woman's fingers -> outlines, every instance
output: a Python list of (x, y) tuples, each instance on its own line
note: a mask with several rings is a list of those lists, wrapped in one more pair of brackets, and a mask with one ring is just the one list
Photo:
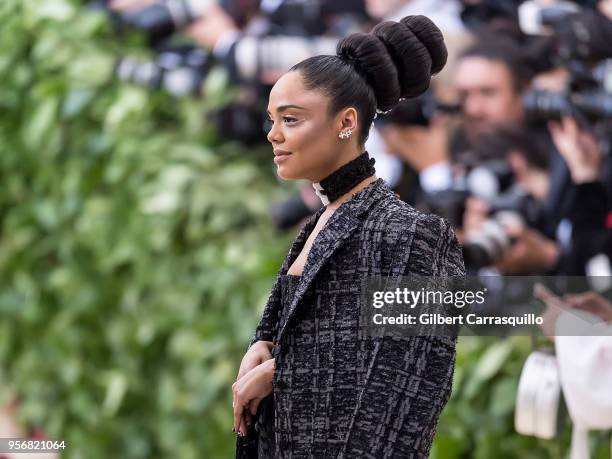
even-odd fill
[(234, 425), (233, 427), (235, 432), (239, 432), (242, 421), (243, 414), (244, 410), (244, 403), (240, 389), (242, 385), (240, 380), (232, 384), (233, 400)]
[(248, 372), (232, 385), (234, 404), (234, 427), (236, 432), (241, 431), (246, 435), (246, 428), (245, 417), (248, 413), (247, 407), (249, 403), (248, 396), (245, 391), (249, 382), (254, 376), (253, 372)]
[(245, 365), (241, 365), (241, 366), (237, 375), (236, 380), (237, 381), (243, 377), (249, 371), (257, 365), (252, 365), (250, 362)]
[(239, 428), (239, 432), (241, 433), (241, 435), (245, 436), (247, 435), (247, 431), (246, 416), (248, 412), (247, 408), (246, 406), (243, 412), (243, 417), (242, 415)]
[(251, 415), (256, 415), (259, 404), (262, 399), (271, 393), (273, 374), (275, 367), (275, 360), (271, 358), (257, 367), (247, 373), (232, 385), (234, 417), (234, 429), (244, 435), (246, 435)]
[(243, 405), (235, 398), (234, 401), (234, 405), (233, 409), (234, 415), (234, 424), (233, 428), (235, 432), (239, 432), (242, 420), (242, 416), (244, 409)]
[(256, 398), (250, 401), (248, 408), (249, 408), (248, 413), (248, 414), (253, 415), (253, 416), (257, 414), (257, 410), (262, 398)]

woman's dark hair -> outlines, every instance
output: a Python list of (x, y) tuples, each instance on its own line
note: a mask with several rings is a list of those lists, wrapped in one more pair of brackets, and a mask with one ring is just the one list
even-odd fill
[(357, 33), (347, 36), (338, 43), (335, 56), (321, 55), (308, 58), (293, 66), (289, 71), (299, 71), (307, 89), (318, 89), (329, 97), (328, 115), (333, 116), (342, 109), (348, 107), (355, 107), (359, 116), (359, 144), (363, 145), (368, 138), (369, 128), (377, 110), (388, 111), (402, 99), (416, 97), (429, 88), (431, 76), (439, 72), (445, 65), (447, 58), (447, 52), (442, 33), (434, 23), (425, 16), (417, 15), (403, 18), (398, 22), (388, 21), (377, 24), (370, 33)]

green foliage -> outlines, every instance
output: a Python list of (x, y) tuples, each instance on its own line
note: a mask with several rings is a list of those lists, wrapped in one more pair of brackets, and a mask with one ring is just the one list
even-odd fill
[(204, 122), (204, 113), (234, 97), (221, 70), (208, 78), (203, 100), (180, 100), (114, 81), (111, 74), (115, 56), (129, 52), (148, 53), (137, 37), (117, 37), (105, 14), (88, 11), (74, 1), (7, 0), (0, 3), (0, 80), (0, 286), (0, 386), (3, 398), (17, 394), (21, 421), (30, 427), (42, 427), (50, 437), (67, 440), (66, 458), (229, 457), (233, 450), (231, 383), (292, 235), (272, 235), (268, 206), (280, 193), (268, 147), (248, 150), (238, 144), (219, 144), (211, 127)]

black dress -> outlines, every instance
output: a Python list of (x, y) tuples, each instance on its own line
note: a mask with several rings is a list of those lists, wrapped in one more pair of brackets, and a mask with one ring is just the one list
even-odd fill
[[(257, 449), (259, 458), (273, 458), (277, 456), (275, 450), (274, 419), (274, 415), (273, 394), (271, 394), (261, 401), (261, 405), (258, 417), (255, 423), (255, 428), (258, 433), (258, 444)], [(283, 323), (287, 317), (292, 298), (302, 276), (287, 274), (281, 274), (280, 280), (281, 284), (281, 298), (282, 306), (278, 324)]]

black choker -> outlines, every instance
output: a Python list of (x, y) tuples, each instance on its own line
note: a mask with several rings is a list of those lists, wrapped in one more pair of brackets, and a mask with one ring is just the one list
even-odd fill
[(366, 178), (375, 174), (375, 167), (374, 169), (375, 158), (369, 158), (368, 152), (364, 151), (361, 155), (342, 166), (325, 178), (318, 182), (312, 184), (316, 193), (322, 201), (325, 206), (348, 192)]

